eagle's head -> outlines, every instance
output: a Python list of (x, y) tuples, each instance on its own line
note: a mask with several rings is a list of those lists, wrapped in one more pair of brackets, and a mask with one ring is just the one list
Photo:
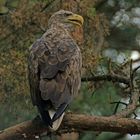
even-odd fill
[(49, 26), (53, 24), (54, 25), (60, 24), (66, 26), (74, 26), (72, 25), (76, 26), (74, 25), (82, 26), (84, 21), (82, 16), (81, 16), (77, 14), (75, 14), (72, 12), (64, 10), (61, 10), (53, 14), (49, 20), (48, 24)]
[(53, 14), (50, 18), (48, 22), (48, 27), (54, 27), (59, 28), (60, 26), (68, 31), (69, 33), (76, 42), (78, 45), (82, 46), (83, 42), (83, 28), (82, 28), (84, 20), (82, 16), (79, 15), (69, 11), (63, 10), (61, 10)]

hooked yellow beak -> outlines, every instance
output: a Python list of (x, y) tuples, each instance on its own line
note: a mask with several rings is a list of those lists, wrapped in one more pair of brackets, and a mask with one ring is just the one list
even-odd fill
[(77, 14), (72, 14), (74, 15), (70, 15), (67, 19), (67, 21), (77, 25), (82, 26), (84, 22), (84, 21), (83, 17)]

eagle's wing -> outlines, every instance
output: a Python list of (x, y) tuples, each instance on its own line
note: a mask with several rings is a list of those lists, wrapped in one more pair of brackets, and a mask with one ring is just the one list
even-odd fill
[[(48, 110), (52, 108), (56, 109), (56, 112), (53, 117), (53, 121), (60, 117), (60, 116), (64, 111), (65, 109), (72, 99), (75, 93), (77, 93), (80, 86), (81, 56), (80, 51), (78, 48), (76, 44), (71, 37), (66, 34), (64, 34), (60, 32), (62, 34), (57, 34), (56, 35), (54, 31), (48, 31), (42, 38), (34, 43), (30, 50), (29, 65), (29, 78), (31, 93), (31, 97), (34, 105), (41, 106), (44, 110)], [(57, 33), (59, 33), (58, 30), (57, 28)], [(51, 101), (51, 106), (50, 104)]]

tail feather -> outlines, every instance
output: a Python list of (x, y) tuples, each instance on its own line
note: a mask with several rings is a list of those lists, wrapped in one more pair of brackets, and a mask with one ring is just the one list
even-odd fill
[(46, 126), (48, 126), (52, 127), (52, 123), (53, 124), (50, 116), (48, 111), (45, 111), (42, 107), (38, 106), (38, 109), (40, 113), (42, 119)]
[[(51, 127), (49, 127), (51, 131), (56, 131), (59, 127), (60, 126), (63, 119), (65, 113), (63, 112), (59, 118), (58, 117), (55, 121), (51, 121), (53, 122)], [(53, 117), (56, 113), (56, 111), (54, 110), (48, 110), (50, 117), (53, 118)]]
[(61, 104), (60, 106), (56, 111), (52, 119), (52, 123), (53, 122), (59, 118), (63, 113), (66, 109), (68, 105), (65, 103)]
[(51, 131), (56, 131), (59, 127), (61, 123), (64, 116), (64, 112), (68, 105), (65, 103), (63, 104), (61, 104), (59, 108), (56, 110), (50, 110), (52, 109), (46, 110), (42, 107), (44, 106), (38, 106), (38, 109), (40, 113), (42, 120), (45, 124), (46, 126), (50, 128)]

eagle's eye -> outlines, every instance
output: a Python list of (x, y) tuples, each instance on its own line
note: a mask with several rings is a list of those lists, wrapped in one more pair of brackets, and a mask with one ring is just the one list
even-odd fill
[(73, 14), (71, 13), (65, 13), (66, 18), (67, 17)]

